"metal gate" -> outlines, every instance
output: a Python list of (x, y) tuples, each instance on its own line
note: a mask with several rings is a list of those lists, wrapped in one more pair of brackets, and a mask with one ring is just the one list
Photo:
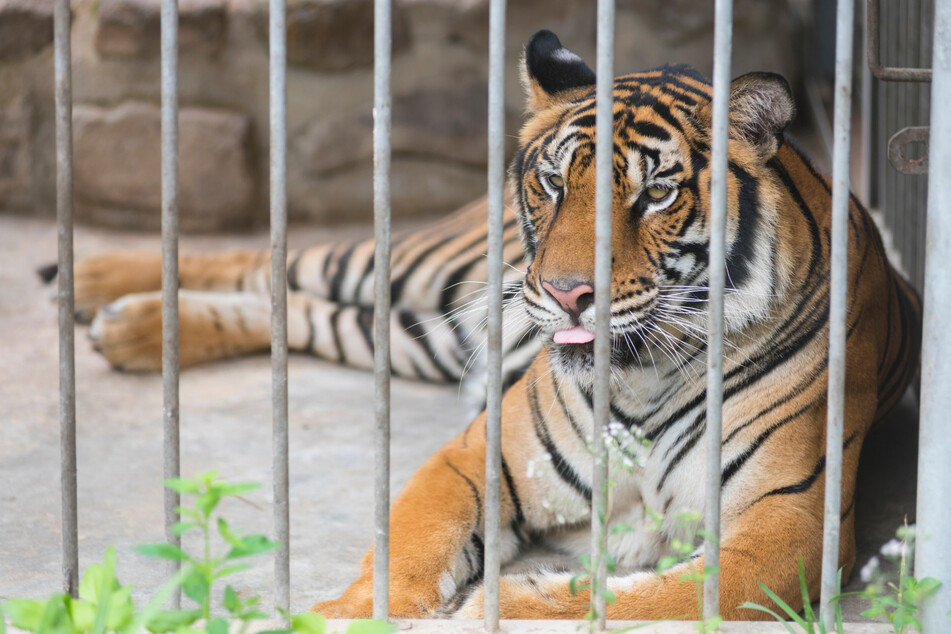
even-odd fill
[[(951, 126), (951, 0), (935, 0), (932, 105), (931, 131), (930, 170), (935, 177), (928, 182), (928, 232), (924, 250), (927, 278), (917, 260), (905, 262), (914, 279), (923, 279), (925, 301), (918, 509), (919, 530), (931, 536), (918, 544), (916, 574), (951, 580), (951, 429), (945, 415), (951, 408), (951, 329), (951, 286), (946, 282), (951, 266)], [(822, 576), (822, 606), (827, 606), (835, 590), (839, 533), (845, 357), (846, 259), (854, 2), (844, 0), (837, 7), (833, 181), (833, 216), (827, 445), (825, 517)], [(275, 557), (276, 607), (289, 608), (286, 272), (285, 112), (286, 72), (285, 0), (270, 0), (271, 243), (274, 534), (283, 545)], [(388, 617), (389, 441), (389, 236), (390, 24), (390, 0), (377, 0), (375, 18), (374, 183), (375, 230), (376, 500), (374, 576), (374, 616)], [(65, 589), (75, 594), (78, 574), (77, 548), (72, 220), (72, 157), (69, 0), (55, 0), (55, 46), (58, 232), (59, 236), (60, 410), (62, 449), (63, 564)], [(504, 170), (503, 119), (505, 0), (490, 1), (489, 176), (489, 360), (486, 479), (485, 631), (498, 631), (501, 375), (501, 229)], [(717, 0), (714, 60), (712, 218), (707, 413), (709, 418), (706, 529), (712, 537), (704, 545), (708, 564), (719, 565), (720, 429), (722, 398), (722, 359), (727, 123), (732, 37), (732, 1)], [(179, 476), (178, 414), (177, 211), (177, 0), (162, 0), (162, 111), (163, 365), (166, 478)], [(614, 0), (598, 0), (596, 253), (595, 302), (597, 314), (593, 509), (604, 507), (607, 483), (602, 430), (608, 421), (611, 154)], [(925, 609), (922, 620), (928, 633), (941, 631), (951, 605), (951, 584), (947, 583)], [(606, 563), (602, 555), (606, 528), (598, 512), (592, 512), (593, 587), (606, 581)], [(714, 574), (704, 585), (704, 614), (719, 614), (719, 578)], [(920, 222), (895, 238), (903, 248), (919, 244), (924, 223)], [(176, 522), (177, 495), (167, 491), (165, 502), (166, 527)], [(604, 595), (592, 591), (600, 623), (604, 627)], [(898, 63), (918, 63), (927, 58), (927, 43), (923, 41), (917, 57)], [(908, 24), (926, 24), (926, 9), (922, 8)], [(888, 3), (888, 11), (909, 11), (907, 3)], [(901, 186), (886, 190), (903, 199), (908, 195)], [(924, 114), (927, 100), (918, 99), (917, 108)], [(180, 539), (167, 528), (169, 542)], [(833, 611), (823, 610), (828, 623)]]

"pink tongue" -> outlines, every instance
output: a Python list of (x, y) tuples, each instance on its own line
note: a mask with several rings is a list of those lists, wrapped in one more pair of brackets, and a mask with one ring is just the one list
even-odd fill
[(554, 332), (553, 341), (558, 344), (575, 344), (586, 343), (594, 340), (595, 335), (579, 325), (571, 329)]

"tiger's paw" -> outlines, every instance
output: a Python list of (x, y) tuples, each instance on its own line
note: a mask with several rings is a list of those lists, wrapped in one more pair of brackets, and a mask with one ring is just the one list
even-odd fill
[[(372, 587), (366, 587), (362, 585), (356, 587), (352, 586), (338, 599), (316, 603), (310, 608), (310, 612), (317, 613), (327, 618), (341, 618), (345, 619), (366, 618), (372, 618), (373, 608)], [(436, 612), (432, 601), (423, 598), (396, 594), (391, 591), (389, 606), (389, 614), (395, 618), (424, 618), (434, 616)]]
[(79, 322), (86, 323), (93, 319), (99, 309), (129, 294), (156, 291), (161, 288), (161, 258), (158, 254), (142, 252), (111, 252), (88, 257), (76, 263), (74, 271), (74, 301), (76, 317)]
[[(506, 576), (500, 578), (499, 601), (499, 618), (523, 619), (582, 618), (586, 611), (587, 593), (571, 594), (567, 580), (570, 575), (561, 583), (562, 579), (553, 579), (548, 575), (530, 573)], [(481, 583), (466, 596), (456, 610), (451, 612), (452, 619), (484, 619), (484, 587)]]
[(89, 336), (95, 350), (101, 353), (114, 368), (122, 370), (139, 371), (160, 371), (162, 366), (162, 337), (161, 298), (154, 293), (126, 296), (103, 307), (97, 312), (89, 331)]

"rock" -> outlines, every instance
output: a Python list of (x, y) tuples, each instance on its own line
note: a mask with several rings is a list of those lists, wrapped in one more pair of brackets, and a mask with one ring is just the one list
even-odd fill
[[(150, 59), (160, 55), (160, 0), (100, 0), (96, 38), (96, 49), (102, 57)], [(179, 5), (179, 50), (182, 55), (189, 54), (216, 55), (223, 47), (226, 35), (227, 15), (226, 0), (180, 0)]]
[[(393, 101), (391, 136), (391, 146), (394, 156), (404, 155), (434, 158), (477, 167), (485, 167), (487, 154), (487, 89), (483, 83), (470, 83), (460, 86), (436, 87), (397, 97)], [(309, 126), (293, 145), (306, 171), (314, 175), (328, 174), (372, 159), (372, 118), (370, 112), (364, 112), (345, 119), (317, 120)]]
[(0, 201), (14, 194), (24, 192), (30, 187), (30, 153), (32, 108), (24, 95), (0, 110)]
[(30, 57), (53, 42), (53, 0), (0, 0), (0, 62), (16, 61)]
[[(374, 0), (298, 0), (287, 4), (287, 57), (290, 64), (307, 66), (324, 71), (339, 71), (355, 68), (372, 66), (373, 61), (374, 23)], [(400, 4), (396, 3), (392, 7), (392, 50), (394, 55), (408, 47), (410, 40), (409, 22)], [(259, 22), (267, 34), (267, 11), (263, 10)]]
[[(473, 168), (447, 162), (405, 157), (394, 157), (391, 167), (391, 210), (394, 218), (423, 217), (430, 214), (447, 213), (485, 193), (486, 179), (484, 168)], [(319, 179), (288, 180), (288, 199), (289, 211), (294, 218), (317, 222), (347, 222), (371, 219), (373, 211), (372, 163), (366, 162), (353, 169), (344, 170)]]
[[(77, 217), (114, 226), (153, 228), (160, 226), (161, 191), (160, 110), (157, 106), (139, 102), (128, 102), (112, 109), (79, 104), (74, 110), (74, 183), (77, 200)], [(238, 113), (201, 108), (182, 108), (179, 121), (179, 199), (180, 221), (183, 231), (242, 227), (248, 225), (256, 193), (250, 148), (250, 122), (247, 116)]]

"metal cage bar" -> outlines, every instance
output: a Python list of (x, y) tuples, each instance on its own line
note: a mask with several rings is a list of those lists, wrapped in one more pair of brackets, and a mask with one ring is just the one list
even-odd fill
[(488, 206), (487, 369), (485, 522), (484, 531), (484, 619), (486, 632), (499, 631), (499, 579), (501, 563), (500, 523), (501, 487), (501, 409), (502, 387), (502, 308), (503, 276), (503, 222), (505, 175), (504, 137), (505, 109), (505, 0), (491, 0), (489, 19), (490, 45), (489, 56), (488, 155)]
[(922, 632), (947, 631), (951, 609), (951, 494), (947, 485), (951, 478), (951, 426), (947, 415), (951, 408), (951, 365), (947, 362), (951, 353), (951, 335), (948, 328), (951, 311), (951, 290), (947, 281), (951, 266), (951, 183), (946, 176), (951, 172), (951, 120), (946, 105), (951, 99), (951, 0), (938, 0), (935, 4), (931, 122), (930, 169), (933, 175), (928, 184), (927, 232), (925, 246), (927, 274), (924, 284), (923, 348), (921, 366), (920, 425), (917, 506), (918, 531), (915, 573), (919, 579), (930, 576), (944, 582), (935, 595), (923, 603), (921, 616)]
[(723, 350), (724, 298), (726, 274), (726, 226), (730, 75), (730, 67), (732, 48), (732, 0), (717, 0), (715, 7), (711, 176), (711, 203), (709, 261), (709, 309), (708, 322), (706, 416), (707, 452), (706, 493), (704, 519), (707, 536), (704, 546), (704, 571), (715, 571), (704, 580), (703, 618), (719, 615), (720, 507), (723, 383)]
[(389, 615), (389, 552), (390, 454), (390, 312), (391, 305), (390, 276), (391, 210), (390, 205), (391, 53), (391, 0), (376, 0), (374, 19), (374, 123), (373, 133), (374, 157), (374, 231), (375, 243), (374, 266), (374, 353), (376, 442), (375, 447), (375, 526), (373, 572), (373, 617), (385, 620)]
[(846, 316), (848, 273), (848, 218), (850, 198), (850, 160), (853, 29), (854, 3), (850, 0), (839, 0), (837, 5), (833, 161), (831, 238), (830, 258), (831, 276), (829, 322), (829, 350), (824, 511), (821, 586), (821, 615), (828, 629), (834, 629), (834, 611), (831, 600), (838, 594), (837, 579), (839, 560), (842, 461), (845, 394)]
[(270, 239), (271, 261), (271, 342), (272, 380), (272, 459), (275, 539), (282, 545), (275, 553), (275, 605), (288, 613), (290, 589), (289, 544), (288, 391), (287, 289), (286, 279), (287, 245), (286, 169), (286, 0), (270, 0), (269, 40), (270, 138)]
[[(868, 0), (866, 9), (867, 49), (868, 66), (874, 76), (883, 81), (907, 81), (926, 82), (931, 80), (932, 74), (931, 69), (894, 67), (883, 66), (881, 62), (880, 47), (880, 32), (881, 0)], [(914, 2), (906, 1), (905, 5), (906, 9)]]
[(597, 50), (595, 170), (596, 176), (595, 216), (595, 300), (594, 381), (592, 440), (593, 465), (592, 480), (592, 507), (591, 606), (596, 618), (595, 624), (600, 631), (605, 629), (606, 610), (605, 589), (607, 573), (606, 543), (608, 467), (604, 436), (610, 416), (611, 294), (613, 184), (614, 30), (615, 0), (599, 0), (597, 12)]
[[(162, 0), (161, 9), (161, 222), (162, 244), (162, 365), (163, 399), (163, 474), (166, 479), (180, 477), (180, 425), (179, 404), (180, 371), (179, 358), (179, 282), (178, 251), (179, 233), (177, 173), (178, 163), (178, 0)], [(179, 519), (180, 494), (166, 487), (164, 491), (164, 518), (166, 542), (181, 547), (181, 538), (172, 528)], [(180, 607), (181, 591), (178, 587), (173, 600), (176, 607)], [(168, 563), (173, 572), (178, 570), (180, 563), (175, 561)]]
[(69, 0), (56, 0), (54, 7), (54, 37), (56, 148), (56, 184), (58, 251), (58, 286), (60, 431), (62, 534), (62, 570), (64, 591), (76, 597), (78, 589), (78, 536), (75, 390), (73, 249), (73, 183), (71, 45), (71, 12)]

